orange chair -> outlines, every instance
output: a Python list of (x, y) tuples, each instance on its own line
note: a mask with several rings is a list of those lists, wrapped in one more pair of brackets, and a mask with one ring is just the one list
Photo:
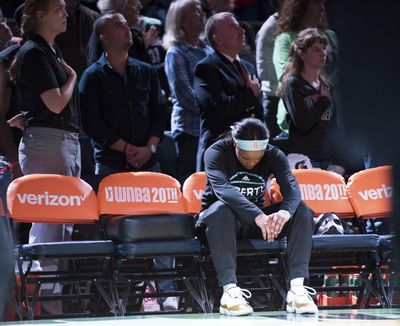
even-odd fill
[(316, 216), (330, 211), (341, 217), (354, 217), (354, 212), (346, 193), (346, 184), (343, 177), (336, 173), (319, 169), (299, 169), (292, 171), (299, 186), (302, 198), (306, 203), (314, 212)]
[[(380, 262), (381, 269), (391, 276), (388, 281), (387, 301), (389, 306), (392, 304), (394, 295), (394, 285), (398, 283), (400, 279), (397, 259), (393, 251), (397, 245), (397, 242), (394, 234), (382, 234), (375, 226), (375, 219), (380, 218), (383, 223), (391, 223), (386, 218), (391, 216), (392, 210), (393, 176), (392, 177), (393, 169), (391, 166), (382, 166), (361, 171), (354, 174), (349, 178), (347, 185), (348, 196), (356, 214), (362, 221), (363, 231), (367, 233), (365, 221), (369, 220), (373, 233), (379, 233), (379, 238), (378, 247), (381, 261)], [(382, 281), (380, 279), (376, 281), (384, 288)]]
[[(182, 188), (183, 196), (185, 197), (186, 205), (186, 209), (188, 213), (193, 214), (199, 214), (201, 209), (201, 202), (203, 193), (206, 187), (206, 176), (205, 172), (196, 172), (187, 178), (184, 183)], [(265, 193), (265, 208), (271, 204), (271, 200), (268, 190)]]
[[(20, 245), (18, 255), (18, 270), (21, 281), (21, 297), (28, 310), (29, 317), (33, 318), (36, 302), (42, 299), (39, 294), (40, 285), (44, 283), (52, 283), (71, 284), (71, 288), (79, 286), (79, 282), (93, 282), (100, 289), (100, 282), (104, 275), (105, 261), (109, 261), (113, 253), (113, 245), (111, 241), (69, 241), (62, 242), (43, 243)], [(14, 180), (10, 185), (7, 192), (7, 203), (10, 220), (17, 222), (38, 223), (84, 224), (95, 223), (99, 220), (96, 196), (91, 187), (83, 180), (73, 177), (50, 174), (32, 174)], [(73, 261), (74, 269), (54, 271), (50, 276), (48, 272), (32, 269), (33, 261), (36, 260), (40, 261), (48, 258), (56, 258), (60, 260), (64, 259), (70, 262)], [(99, 262), (100, 268), (89, 273), (84, 271), (85, 264), (91, 262)], [(27, 295), (27, 285), (35, 285), (35, 294), (31, 297)], [(110, 307), (115, 307), (115, 303), (105, 298)], [(75, 296), (69, 295), (69, 298), (82, 298), (81, 293)], [(23, 262), (27, 262), (27, 268), (23, 267)], [(88, 299), (90, 295), (83, 296)]]
[[(354, 212), (346, 193), (346, 184), (343, 177), (336, 173), (318, 169), (295, 169), (297, 170), (292, 170), (300, 189), (302, 199), (314, 212), (316, 216), (331, 211), (341, 217), (354, 217)], [(276, 179), (272, 179), (270, 189), (270, 193), (273, 204), (278, 203), (282, 201), (282, 197), (279, 186), (276, 181)]]
[(354, 174), (350, 177), (347, 184), (348, 190), (348, 195), (355, 212), (358, 217), (367, 218), (378, 218), (391, 216), (392, 208), (392, 195), (393, 189), (392, 170), (392, 166), (383, 166), (380, 167), (364, 170)]
[[(256, 289), (259, 291), (270, 292), (278, 296), (278, 300), (284, 300), (286, 295), (281, 285), (285, 282), (281, 279), (283, 275), (282, 271), (284, 258), (287, 246), (286, 238), (278, 240), (269, 243), (261, 239), (240, 239), (237, 244), (238, 248), (238, 255), (239, 259), (246, 257), (254, 257), (253, 267), (263, 271), (266, 279), (266, 283), (259, 279), (255, 286), (258, 287), (263, 283), (264, 287)], [(183, 195), (186, 201), (186, 206), (188, 213), (195, 215), (200, 214), (202, 199), (202, 195), (206, 187), (206, 176), (205, 172), (196, 172), (186, 179), (183, 185)], [(241, 271), (240, 267), (242, 264), (238, 263), (238, 277), (249, 277), (248, 270)], [(265, 193), (265, 206), (269, 206), (271, 203), (268, 190)], [(205, 256), (209, 255), (208, 249), (204, 248), (203, 252)], [(265, 285), (273, 283), (273, 291)], [(213, 267), (204, 266), (205, 271), (208, 269), (214, 271)], [(268, 261), (272, 263), (267, 267)], [(248, 265), (247, 261), (242, 265)]]
[[(165, 174), (152, 172), (139, 172), (135, 173), (119, 173), (108, 176), (101, 181), (98, 192), (99, 213), (103, 216), (105, 232), (112, 240), (118, 243), (134, 243), (142, 241), (193, 240), (194, 225), (192, 216), (186, 213), (185, 201), (180, 190), (180, 185), (177, 180)], [(135, 255), (140, 254), (136, 251)]]
[[(374, 254), (377, 249), (377, 243), (378, 239), (376, 235), (354, 234), (327, 234), (325, 235), (313, 235), (313, 249), (310, 264), (310, 274), (321, 275), (338, 274), (344, 276), (351, 274), (358, 274), (366, 276), (360, 292), (369, 286), (368, 279), (369, 275), (377, 275)], [(297, 170), (292, 170), (300, 189), (302, 200), (313, 210), (316, 217), (323, 213), (332, 212), (342, 218), (350, 219), (355, 217), (355, 213), (347, 195), (346, 185), (343, 177), (336, 173), (319, 169), (299, 169)], [(270, 189), (274, 192), (271, 195), (274, 201), (281, 200), (281, 195), (277, 184), (272, 184)], [(331, 291), (331, 289), (315, 286), (317, 291)], [(361, 307), (361, 296), (357, 303), (357, 307)], [(376, 292), (380, 290), (375, 286), (370, 286)]]
[(206, 187), (206, 176), (205, 172), (197, 172), (188, 177), (184, 183), (182, 189), (183, 195), (185, 199), (186, 207), (187, 212), (194, 215), (199, 214), (200, 210), (201, 210), (202, 198), (203, 193)]
[[(125, 314), (129, 297), (136, 297), (130, 293), (132, 283), (150, 279), (148, 273), (152, 274), (153, 279), (174, 279), (182, 281), (193, 298), (199, 305), (201, 309), (205, 311), (203, 292), (198, 293), (189, 281), (200, 282), (200, 277), (198, 273), (197, 258), (200, 254), (200, 242), (194, 239), (194, 225), (193, 216), (186, 213), (185, 201), (182, 195), (179, 182), (175, 179), (165, 174), (152, 172), (137, 172), (135, 173), (117, 173), (104, 178), (100, 184), (98, 192), (99, 211), (102, 217), (105, 233), (110, 238), (116, 243), (114, 250), (118, 261), (117, 282), (124, 285), (124, 291), (117, 294), (122, 299), (120, 307), (122, 314)], [(151, 267), (152, 258), (161, 256), (174, 257), (185, 263), (180, 264), (176, 263), (174, 269), (166, 273)], [(150, 263), (148, 267), (134, 273), (129, 270), (124, 269), (124, 262), (144, 260)], [(183, 292), (178, 292), (161, 296), (181, 296)], [(188, 269), (188, 264), (193, 266)]]

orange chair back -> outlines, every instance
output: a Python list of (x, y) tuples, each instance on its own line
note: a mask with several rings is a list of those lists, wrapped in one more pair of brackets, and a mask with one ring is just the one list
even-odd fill
[(51, 174), (32, 174), (14, 180), (10, 185), (7, 192), (7, 204), (10, 217), (15, 220), (20, 222), (57, 223), (72, 223), (76, 224), (85, 223), (92, 223), (98, 220), (98, 213), (96, 196), (91, 186), (81, 179), (74, 177)]
[(98, 197), (99, 211), (101, 215), (107, 214), (116, 215), (137, 215), (179, 213), (186, 213), (185, 202), (181, 192), (179, 182), (171, 176), (165, 174), (152, 172), (128, 172), (113, 174), (106, 177), (101, 181), (98, 192)]
[(392, 167), (390, 166), (384, 166), (380, 167), (364, 170), (354, 174), (348, 179), (348, 195), (351, 203), (357, 216), (366, 218), (375, 217), (384, 217), (389, 216), (392, 211), (392, 194), (393, 190)]
[(270, 206), (272, 202), (272, 199), (271, 199), (269, 190), (266, 188), (264, 196), (265, 198), (265, 202), (264, 207)]
[(328, 212), (332, 212), (341, 217), (350, 217), (354, 216), (354, 212), (347, 195), (345, 182), (343, 177), (336, 173), (319, 169), (297, 169), (292, 171), (300, 188), (302, 200), (315, 212), (316, 216)]
[(200, 212), (202, 201), (202, 196), (204, 191), (206, 187), (206, 176), (205, 172), (196, 172), (186, 179), (183, 185), (183, 195), (185, 199), (187, 212), (191, 214), (197, 214)]
[[(197, 214), (200, 212), (202, 201), (202, 196), (204, 191), (206, 187), (206, 176), (205, 172), (197, 172), (192, 174), (189, 178), (185, 180), (183, 187), (183, 194), (186, 200), (186, 204), (187, 212), (191, 214)], [(268, 191), (265, 191), (265, 206), (269, 206), (271, 204), (271, 200)]]
[(281, 194), (279, 185), (276, 180), (276, 178), (272, 178), (270, 184), (270, 193), (271, 203), (274, 204), (280, 203), (283, 199), (282, 194)]

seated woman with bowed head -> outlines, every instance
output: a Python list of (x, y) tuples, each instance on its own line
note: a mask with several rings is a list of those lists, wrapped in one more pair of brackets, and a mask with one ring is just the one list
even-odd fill
[[(308, 268), (312, 244), (312, 238), (314, 223), (311, 210), (301, 200), (300, 191), (284, 154), (277, 148), (268, 144), (269, 132), (262, 121), (254, 118), (246, 118), (236, 123), (231, 132), (226, 138), (218, 141), (206, 150), (204, 158), (207, 183), (202, 201), (202, 208), (196, 226), (198, 233), (205, 232), (220, 286), (224, 289), (220, 304), (220, 314), (236, 316), (252, 314), (253, 310), (246, 299), (251, 297), (250, 291), (238, 287), (236, 274), (237, 234), (240, 229), (247, 229), (247, 233), (264, 239), (269, 242), (287, 236), (288, 240), (287, 261), (290, 290), (287, 295), (287, 311), (295, 313), (315, 313), (319, 310), (308, 293), (315, 294), (314, 290), (303, 285), (304, 279), (309, 277)], [(272, 173), (280, 186), (283, 202), (264, 208), (264, 196), (267, 180)]]

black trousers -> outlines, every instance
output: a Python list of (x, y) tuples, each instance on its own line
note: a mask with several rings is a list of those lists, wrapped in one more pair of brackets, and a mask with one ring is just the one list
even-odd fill
[[(196, 225), (198, 232), (205, 230), (206, 237), (218, 278), (219, 285), (223, 286), (229, 283), (237, 283), (236, 273), (237, 259), (237, 241), (239, 234), (243, 234), (243, 228), (246, 238), (262, 238), (262, 232), (255, 224), (249, 225), (242, 219), (227, 205), (218, 200), (207, 209), (201, 213)], [(314, 228), (313, 211), (308, 208), (304, 202), (301, 202), (295, 213), (285, 225), (277, 239), (287, 236), (288, 245), (286, 258), (287, 262), (289, 280), (300, 277), (308, 278), (309, 274), (308, 269), (312, 246), (312, 236)], [(267, 216), (280, 210), (280, 204), (265, 207), (264, 212)]]
[(176, 136), (174, 140), (178, 148), (177, 169), (177, 178), (179, 182), (183, 185), (184, 181), (192, 174), (196, 171), (196, 159), (198, 147), (199, 138), (182, 132)]

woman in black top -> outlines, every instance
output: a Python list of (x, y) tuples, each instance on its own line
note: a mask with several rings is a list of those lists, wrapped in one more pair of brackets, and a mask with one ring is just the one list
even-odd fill
[[(56, 36), (66, 30), (67, 22), (67, 15), (64, 0), (26, 0), (22, 20), (23, 40), (24, 44), (19, 51), (11, 68), (20, 97), (19, 105), (26, 121), (24, 133), (19, 146), (19, 161), (23, 174), (48, 173), (80, 177), (80, 148), (78, 140), (79, 124), (79, 106), (75, 71), (63, 61), (60, 51), (55, 47), (53, 42)], [(71, 240), (72, 225), (43, 224), (34, 223), (30, 231), (29, 242), (33, 243)], [(60, 306), (56, 307), (57, 302), (48, 302), (45, 308), (51, 313), (61, 313)], [(41, 262), (41, 269), (48, 270), (57, 268), (57, 261)]]
[(337, 115), (330, 86), (322, 71), (326, 61), (326, 48), (328, 41), (324, 33), (316, 28), (308, 28), (299, 33), (292, 44), (289, 56), (289, 60), (282, 78), (282, 85), (279, 91), (289, 115), (289, 136), (288, 153), (299, 153), (309, 156), (313, 167), (334, 171), (340, 174), (344, 173), (342, 158), (340, 154), (339, 143), (340, 135), (337, 120)]
[[(291, 172), (285, 155), (277, 148), (268, 144), (269, 133), (262, 121), (252, 118), (246, 118), (236, 123), (233, 128), (232, 135), (215, 143), (206, 150), (204, 158), (207, 183), (203, 198), (203, 206), (196, 226), (200, 236), (204, 229), (219, 282), (224, 292), (221, 300), (220, 313), (235, 316), (251, 314), (253, 309), (245, 299), (251, 296), (251, 292), (237, 287), (236, 268), (236, 260), (237, 250), (236, 239), (239, 229), (247, 230), (246, 234), (262, 238), (270, 242), (277, 238), (288, 237), (287, 259), (288, 272), (291, 288), (287, 295), (287, 311), (298, 313), (316, 313), (317, 308), (303, 284), (304, 278), (308, 278), (308, 264), (310, 259), (313, 225), (312, 211), (302, 202), (298, 186)], [(265, 207), (264, 195), (267, 181), (271, 174), (275, 176), (282, 192), (283, 200), (280, 204)], [(311, 289), (311, 294), (316, 292)]]

